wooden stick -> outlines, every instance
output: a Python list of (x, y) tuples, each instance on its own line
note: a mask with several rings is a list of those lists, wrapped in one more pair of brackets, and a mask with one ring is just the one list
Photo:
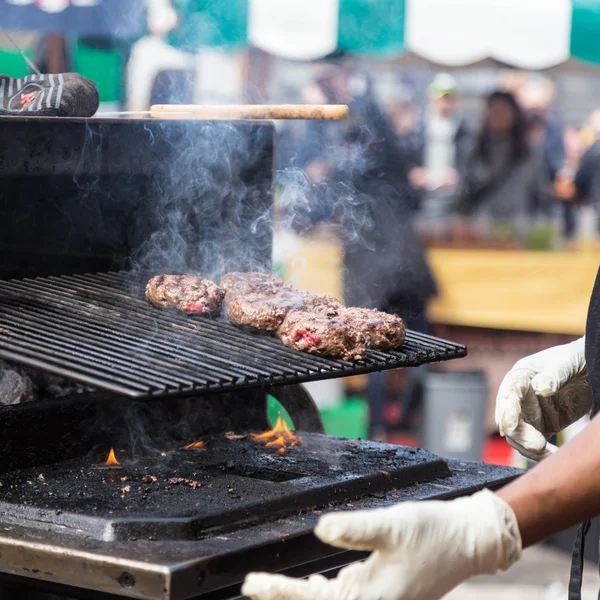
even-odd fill
[(173, 119), (229, 120), (242, 119), (291, 120), (344, 120), (348, 118), (349, 108), (345, 105), (155, 105), (151, 107), (150, 114), (152, 118)]

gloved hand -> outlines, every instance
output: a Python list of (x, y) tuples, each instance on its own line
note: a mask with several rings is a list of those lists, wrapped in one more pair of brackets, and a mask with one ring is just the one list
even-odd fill
[(502, 436), (505, 436), (509, 444), (523, 455), (533, 460), (541, 460), (558, 449), (546, 440), (559, 432), (585, 415), (592, 408), (592, 395), (585, 358), (585, 338), (581, 338), (572, 343), (554, 347), (527, 357), (517, 362), (505, 377), (499, 389), (496, 404), (496, 423)]
[(329, 580), (320, 575), (311, 576), (308, 580), (297, 580), (278, 575), (252, 573), (248, 575), (241, 592), (253, 600), (437, 600), (469, 577), (479, 574), (492, 574), (510, 567), (521, 555), (521, 539), (514, 512), (503, 500), (486, 489), (472, 496), (444, 502), (440, 501), (410, 502), (383, 509), (332, 514), (321, 517), (314, 533), (323, 541), (340, 548), (373, 551), (368, 560), (343, 568), (335, 579)]

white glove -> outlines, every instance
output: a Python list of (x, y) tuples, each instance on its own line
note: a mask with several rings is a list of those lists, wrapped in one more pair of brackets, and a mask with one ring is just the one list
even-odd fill
[(496, 421), (500, 434), (506, 437), (509, 444), (523, 455), (533, 460), (540, 460), (557, 450), (556, 446), (548, 443), (547, 439), (578, 420), (592, 408), (592, 395), (585, 358), (585, 338), (581, 338), (572, 343), (554, 347), (527, 357), (517, 362), (505, 377), (499, 389), (496, 404)]
[(504, 501), (490, 491), (484, 490), (470, 497), (445, 502), (439, 501), (411, 502), (377, 510), (330, 514), (321, 518), (314, 532), (323, 541), (340, 548), (373, 551), (366, 561), (353, 564), (341, 570), (336, 578), (329, 580), (320, 575), (311, 576), (308, 580), (297, 580), (278, 575), (252, 573), (248, 575), (242, 588), (242, 593), (253, 600), (437, 600), (469, 577), (479, 574), (492, 574), (510, 567), (522, 554), (521, 538), (514, 513)]
[(148, 0), (148, 17), (147, 26), (150, 34), (159, 37), (163, 37), (177, 26), (179, 18), (177, 13), (170, 0)]

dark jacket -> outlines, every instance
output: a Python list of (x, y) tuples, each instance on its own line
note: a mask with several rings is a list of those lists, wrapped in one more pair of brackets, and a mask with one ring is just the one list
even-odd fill
[(546, 124), (546, 133), (543, 145), (544, 156), (550, 172), (549, 175), (553, 181), (557, 174), (562, 168), (565, 162), (565, 152), (563, 139), (564, 133), (564, 128), (562, 120), (558, 113), (552, 112)]
[[(305, 231), (318, 220), (340, 223), (345, 249), (345, 301), (346, 305), (382, 308), (393, 306), (403, 306), (410, 310), (413, 304), (422, 305), (436, 293), (436, 286), (421, 244), (411, 222), (413, 203), (402, 183), (406, 178), (405, 154), (392, 135), (390, 123), (370, 94), (358, 99), (350, 109), (351, 121), (340, 138), (325, 156), (332, 159), (336, 172), (331, 181), (313, 186), (309, 201), (296, 208), (294, 216), (294, 228), (299, 232)], [(317, 158), (320, 150), (333, 142), (325, 128), (319, 128), (317, 136), (313, 128), (308, 141), (309, 150), (300, 150), (299, 155)]]
[(511, 158), (509, 143), (504, 144), (496, 143), (490, 146), (490, 156), (486, 161), (476, 146), (469, 152), (462, 171), (456, 195), (456, 209), (461, 214), (481, 216), (493, 219), (498, 222), (511, 222), (519, 219), (548, 215), (550, 211), (549, 183), (544, 163), (543, 153), (532, 149), (516, 162)]
[(407, 173), (410, 166), (410, 149), (403, 145), (393, 136), (389, 121), (374, 101), (365, 102), (362, 112), (363, 119), (358, 121), (349, 130), (344, 141), (351, 157), (361, 157), (359, 163), (352, 159), (346, 167), (346, 176), (352, 183), (352, 209), (337, 217), (345, 234), (345, 301), (347, 305), (373, 307), (381, 309), (394, 307), (398, 310), (410, 310), (415, 306), (421, 306), (436, 294), (436, 285), (422, 246), (412, 224), (412, 215), (415, 209), (414, 194), (408, 185)]
[(578, 171), (575, 178), (575, 184), (578, 198), (591, 203), (596, 206), (600, 206), (600, 140), (596, 140), (592, 145), (585, 153), (581, 159)]
[[(396, 189), (383, 178), (365, 178), (357, 186), (355, 215), (360, 218), (354, 222), (353, 237), (345, 240), (345, 301), (348, 305), (373, 307), (382, 309), (387, 306), (401, 306), (409, 310), (413, 305), (423, 305), (437, 293), (436, 285), (425, 255), (424, 248), (412, 225), (412, 212), (401, 199)], [(353, 230), (346, 226), (345, 231)]]

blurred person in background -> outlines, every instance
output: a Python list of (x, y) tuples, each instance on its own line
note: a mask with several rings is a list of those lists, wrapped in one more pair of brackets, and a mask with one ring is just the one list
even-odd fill
[[(436, 285), (421, 242), (415, 231), (412, 218), (418, 205), (414, 192), (408, 181), (409, 166), (414, 163), (413, 150), (407, 139), (397, 135), (386, 116), (379, 112), (376, 117), (351, 123), (345, 144), (351, 148), (350, 157), (361, 157), (359, 169), (354, 159), (350, 160), (345, 173), (350, 174), (355, 194), (354, 221), (349, 229), (354, 235), (345, 241), (345, 301), (347, 305), (369, 307), (399, 315), (410, 329), (420, 332), (428, 332), (427, 305), (436, 293)], [(370, 409), (371, 439), (385, 440), (390, 430), (384, 413), (390, 396), (390, 372), (369, 374), (366, 396)], [(420, 406), (427, 366), (410, 370), (400, 401), (402, 426), (410, 426), (410, 418)]]
[(552, 82), (545, 78), (528, 79), (518, 90), (516, 97), (517, 101), (524, 112), (537, 115), (544, 121), (545, 125), (544, 139), (542, 145), (545, 160), (549, 170), (549, 175), (552, 181), (565, 165), (564, 134), (564, 126), (561, 115), (555, 106), (555, 88)]
[(457, 197), (457, 207), (461, 213), (482, 218), (495, 224), (514, 224), (548, 211), (547, 182), (542, 156), (534, 147), (540, 128), (531, 127), (512, 93), (497, 91), (488, 96), (484, 121), (473, 148), (467, 157), (461, 177)]
[[(132, 45), (126, 69), (126, 111), (147, 111), (153, 103), (191, 103), (193, 99), (193, 80), (196, 68), (196, 59), (194, 54), (175, 47), (169, 41), (169, 35), (185, 22), (185, 15), (182, 15), (182, 8), (186, 7), (188, 13), (195, 9), (186, 6), (191, 3), (175, 0), (145, 0), (147, 11), (147, 34)], [(153, 93), (158, 92), (158, 97), (153, 97)]]
[(565, 159), (563, 168), (558, 172), (554, 180), (554, 194), (557, 199), (562, 205), (563, 227), (563, 235), (567, 241), (571, 241), (575, 233), (576, 225), (577, 190), (575, 184), (575, 177), (579, 169), (580, 162), (584, 152), (584, 149), (579, 128), (570, 126), (565, 128), (563, 138), (563, 143), (565, 154)]
[[(361, 74), (355, 74), (357, 81), (330, 69), (333, 81), (322, 72), (316, 83), (323, 96), (332, 102), (347, 102), (350, 107), (350, 118), (344, 129), (336, 127), (338, 137), (326, 128), (307, 128), (307, 136), (299, 145), (298, 153), (311, 186), (308, 201), (294, 210), (294, 228), (300, 233), (308, 231), (317, 221), (336, 223), (344, 246), (344, 300), (346, 305), (374, 308), (399, 315), (410, 329), (427, 332), (426, 304), (436, 294), (436, 286), (422, 246), (413, 228), (411, 218), (414, 208), (406, 189), (399, 182), (406, 174), (406, 167), (393, 134), (390, 120), (376, 101), (370, 78)], [(389, 390), (387, 373), (370, 374), (366, 393), (371, 412), (371, 437), (383, 439), (387, 430), (384, 415)], [(407, 406), (417, 403), (426, 369), (414, 369), (403, 402)], [(404, 169), (404, 174), (399, 177), (398, 172)]]
[(600, 208), (600, 109), (593, 112), (588, 121), (587, 126), (592, 137), (593, 141), (591, 145), (585, 152), (581, 158), (574, 180), (577, 198), (583, 202), (591, 204), (596, 210), (597, 215)]
[(388, 108), (394, 152), (390, 154), (390, 164), (386, 166), (388, 176), (393, 179), (393, 185), (411, 210), (416, 211), (420, 208), (421, 192), (412, 186), (410, 180), (410, 174), (422, 162), (422, 146), (418, 128), (419, 122), (419, 113), (417, 107), (406, 95), (402, 94), (391, 103)]
[(455, 78), (448, 74), (438, 74), (428, 88), (428, 104), (420, 125), (420, 154), (417, 165), (409, 171), (409, 180), (413, 188), (421, 192), (423, 198), (422, 207), (425, 213), (435, 216), (443, 216), (449, 213), (452, 198), (470, 141), (469, 129), (466, 121), (459, 111), (459, 90)]

